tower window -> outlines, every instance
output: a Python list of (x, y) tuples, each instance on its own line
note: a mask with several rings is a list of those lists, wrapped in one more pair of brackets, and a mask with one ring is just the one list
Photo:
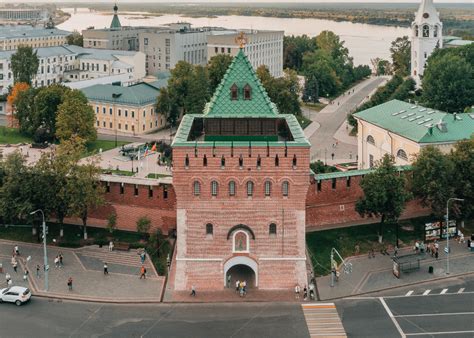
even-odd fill
[(248, 181), (247, 184), (247, 196), (249, 196), (249, 197), (253, 196), (254, 184), (252, 181)]
[(336, 178), (333, 178), (332, 181), (332, 189), (335, 190), (336, 188), (336, 182), (337, 182)]
[(186, 153), (185, 162), (185, 166), (186, 168), (189, 167), (189, 157)]
[(153, 187), (151, 186), (149, 186), (148, 195), (149, 198), (152, 198), (153, 196)]
[(294, 154), (292, 162), (293, 167), (295, 168), (297, 165), (297, 159), (296, 154)]
[(269, 234), (272, 235), (276, 235), (277, 231), (277, 227), (275, 223), (271, 223), (269, 226)]
[(260, 168), (261, 166), (261, 159), (260, 155), (258, 155), (257, 160), (257, 168)]
[(204, 155), (203, 160), (203, 166), (206, 167), (207, 165), (207, 159), (206, 155)]
[(200, 183), (201, 182), (195, 181), (193, 185), (193, 190), (194, 196), (199, 196), (200, 194), (201, 188)]
[(284, 181), (282, 184), (282, 195), (286, 197), (289, 195), (289, 185), (288, 181)]
[(239, 160), (239, 167), (243, 167), (243, 157), (244, 156), (240, 155)]
[(251, 88), (247, 83), (244, 88), (244, 100), (251, 100)]
[(374, 145), (375, 145), (375, 141), (373, 137), (374, 136), (369, 135), (367, 138), (367, 143)]
[(271, 182), (267, 180), (268, 181), (265, 181), (264, 189), (265, 191), (265, 196), (267, 196), (267, 197), (271, 195)]
[(221, 158), (221, 167), (224, 168), (225, 166), (225, 158), (223, 155)]
[(275, 157), (275, 166), (278, 167), (279, 165), (279, 160), (278, 153)]
[(424, 25), (423, 28), (423, 37), (429, 37), (429, 27), (428, 25)]
[(403, 149), (399, 149), (397, 153), (397, 157), (405, 161), (408, 161), (408, 157), (406, 153)]
[(138, 196), (138, 185), (135, 185), (134, 188), (134, 195), (137, 196)]
[(434, 36), (434, 37), (438, 37), (438, 34), (439, 28), (440, 27), (436, 26), (434, 28), (434, 34), (433, 32)]
[(417, 24), (415, 27), (415, 36), (418, 37), (419, 35), (419, 27)]
[(211, 223), (207, 223), (209, 224), (206, 224), (206, 235), (211, 235), (212, 237), (213, 233), (213, 225)]
[(124, 194), (124, 185), (122, 182), (120, 185), (120, 194)]
[(238, 100), (238, 88), (235, 83), (231, 87), (231, 100)]
[(235, 183), (234, 181), (230, 181), (229, 184), (229, 196), (235, 196)]
[(217, 196), (218, 189), (218, 185), (217, 181), (212, 181), (211, 184), (211, 192), (212, 196)]

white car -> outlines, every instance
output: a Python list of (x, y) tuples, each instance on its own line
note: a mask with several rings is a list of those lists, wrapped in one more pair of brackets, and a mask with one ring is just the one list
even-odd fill
[(31, 293), (29, 289), (24, 287), (17, 286), (13, 286), (8, 288), (2, 289), (0, 289), (0, 302), (9, 302), (14, 303), (19, 306), (26, 302), (30, 300), (31, 297)]

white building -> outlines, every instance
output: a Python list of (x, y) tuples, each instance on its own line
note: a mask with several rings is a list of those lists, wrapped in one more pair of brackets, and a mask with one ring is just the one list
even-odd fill
[(427, 59), (433, 52), (437, 48), (443, 48), (442, 28), (443, 26), (441, 20), (440, 22), (439, 14), (433, 4), (433, 0), (423, 0), (415, 16), (415, 20), (412, 22), (411, 51), (411, 74), (416, 82), (418, 87), (420, 87)]
[[(86, 49), (81, 47), (64, 45), (64, 46), (41, 48), (36, 49), (39, 60), (38, 72), (32, 81), (34, 87), (49, 85), (55, 83), (86, 81), (93, 79), (104, 78), (108, 79), (107, 83), (118, 82), (125, 84), (131, 84), (145, 77), (145, 55), (140, 52), (118, 51), (90, 49)], [(10, 61), (14, 51), (4, 51), (0, 53), (0, 94), (6, 93), (9, 86), (13, 85), (14, 81)], [(80, 84), (74, 87), (81, 88)]]
[(153, 74), (165, 70), (169, 70), (175, 67), (176, 63), (182, 60), (195, 65), (205, 65), (207, 62), (207, 36), (210, 32), (203, 29), (192, 29), (190, 23), (177, 23), (168, 25), (161, 30), (153, 32), (144, 32), (139, 34), (139, 39), (140, 51), (146, 54), (146, 69), (148, 74)]
[(212, 30), (207, 38), (208, 59), (219, 54), (228, 54), (233, 56), (237, 55), (240, 48), (240, 44), (237, 39), (242, 31), (246, 40), (244, 51), (255, 70), (262, 65), (267, 66), (272, 76), (279, 77), (283, 75), (283, 43), (284, 31), (254, 30)]
[(54, 28), (45, 28), (41, 26), (36, 27), (27, 25), (8, 25), (4, 26), (0, 26), (0, 51), (9, 51), (18, 49), (18, 45), (29, 46), (34, 48), (59, 46), (65, 44), (67, 36), (71, 34), (70, 32)]

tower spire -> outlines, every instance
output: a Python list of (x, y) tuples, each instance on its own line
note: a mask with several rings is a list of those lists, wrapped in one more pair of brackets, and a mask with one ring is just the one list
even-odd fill
[(115, 29), (119, 30), (121, 28), (121, 24), (119, 19), (118, 16), (118, 7), (116, 2), (113, 8), (114, 11), (114, 15), (110, 26), (111, 29)]

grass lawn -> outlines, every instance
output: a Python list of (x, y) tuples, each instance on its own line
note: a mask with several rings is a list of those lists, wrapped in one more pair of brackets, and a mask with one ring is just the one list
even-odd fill
[(103, 169), (102, 172), (105, 174), (111, 174), (123, 176), (134, 176), (135, 174), (134, 172), (122, 170), (117, 170), (115, 169), (111, 170), (107, 169)]
[[(97, 140), (93, 142), (89, 142), (86, 147), (86, 152), (85, 156), (89, 156), (95, 153), (98, 153), (101, 148), (103, 152), (111, 149), (116, 148), (114, 140)], [(117, 141), (117, 147), (122, 147), (120, 146), (128, 144), (131, 142)]]
[(0, 126), (0, 144), (11, 144), (26, 143), (30, 143), (33, 141), (30, 137), (20, 134), (19, 130), (15, 128), (10, 128), (2, 126)]
[[(378, 242), (378, 238), (377, 233), (379, 224), (374, 224), (362, 225), (343, 228), (312, 232), (306, 235), (307, 246), (310, 254), (316, 276), (327, 275), (330, 271), (330, 251), (334, 247), (344, 258), (355, 254), (355, 245), (358, 244), (360, 248), (360, 253), (366, 253), (374, 246), (376, 251), (380, 251), (381, 246)], [(411, 245), (416, 239), (423, 240), (423, 236), (424, 224), (432, 220), (431, 218), (422, 217), (399, 222), (399, 242), (401, 247)], [(396, 239), (396, 225), (385, 225), (383, 232), (385, 245), (395, 245)]]
[(158, 178), (171, 177), (172, 175), (163, 174), (155, 173), (151, 173), (147, 175), (147, 178), (158, 179)]
[(304, 106), (309, 109), (313, 111), (318, 112), (320, 111), (327, 106), (326, 104), (318, 102), (319, 103), (303, 103)]
[(312, 121), (301, 115), (296, 117), (302, 129), (304, 129), (309, 125), (313, 122)]

